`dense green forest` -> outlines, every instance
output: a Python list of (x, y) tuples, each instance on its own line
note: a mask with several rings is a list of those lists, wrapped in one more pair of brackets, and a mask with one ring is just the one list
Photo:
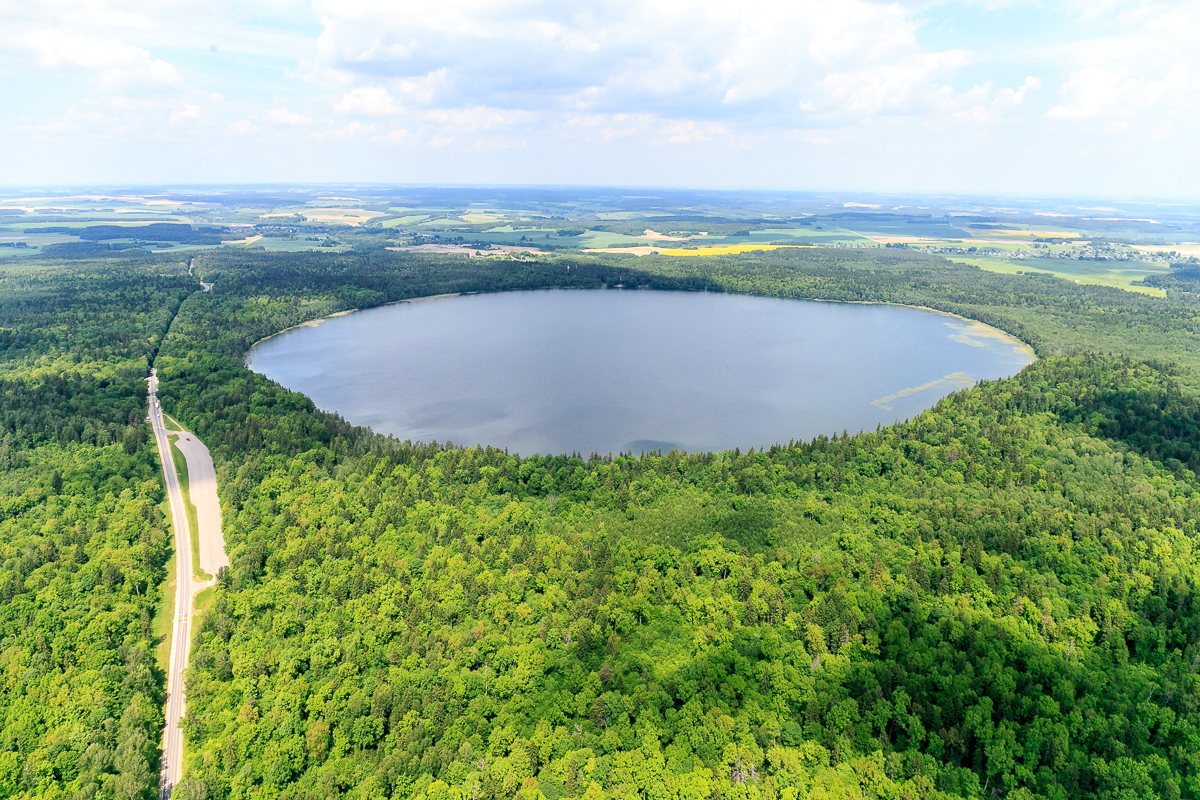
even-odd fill
[(163, 681), (154, 664), (151, 622), (160, 605), (170, 544), (157, 459), (145, 422), (145, 373), (175, 311), (192, 289), (182, 265), (118, 263), (7, 263), (0, 274), (0, 561), (0, 796), (153, 798), (162, 725)]
[(25, 233), (62, 233), (78, 235), (83, 241), (99, 241), (119, 239), (130, 239), (138, 241), (161, 241), (191, 244), (219, 244), (223, 235), (229, 235), (228, 229), (223, 227), (203, 226), (196, 228), (189, 224), (160, 222), (134, 226), (124, 225), (94, 225), (83, 227), (64, 227), (50, 226), (26, 229)]
[(1195, 294), (1200, 288), (1200, 261), (1194, 258), (1187, 261), (1172, 263), (1170, 272), (1166, 274), (1148, 276), (1142, 280), (1144, 284), (1170, 291), (1191, 293)]
[[(150, 796), (163, 690), (148, 653), (169, 549), (144, 414), (144, 373), (152, 359), (160, 372), (164, 406), (208, 442), (217, 464), (231, 564), (197, 630), (188, 680), (188, 775), (176, 790), (181, 799), (284, 797), (535, 798), (1190, 797), (1200, 795), (1200, 623), (1195, 606), (1198, 428), (1197, 308), (1189, 297), (1160, 299), (1031, 276), (1004, 276), (905, 252), (813, 250), (685, 260), (559, 257), (519, 262), (372, 252), (279, 255), (206, 251), (194, 263), (213, 291), (195, 292), (182, 265), (155, 258), (47, 260), (4, 273), (0, 299), (5, 345), (0, 617), (0, 796)], [(614, 285), (925, 305), (974, 317), (1022, 336), (1044, 357), (1017, 377), (955, 394), (913, 420), (880, 431), (722, 454), (525, 458), (495, 450), (397, 442), (354, 427), (243, 368), (242, 354), (258, 338), (323, 314), (421, 295), (555, 286)]]

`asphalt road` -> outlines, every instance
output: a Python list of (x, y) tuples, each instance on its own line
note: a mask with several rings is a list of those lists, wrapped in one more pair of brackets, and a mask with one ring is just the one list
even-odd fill
[(188, 467), (189, 495), (197, 513), (199, 564), (201, 570), (215, 580), (221, 567), (229, 566), (229, 560), (225, 552), (221, 524), (221, 517), (214, 466), (209, 452), (204, 444), (192, 433), (184, 432), (179, 434), (174, 446), (184, 455)]
[(169, 440), (157, 394), (156, 370), (149, 377), (149, 415), (159, 452), (170, 508), (175, 540), (176, 566), (176, 587), (167, 686), (160, 797), (166, 800), (182, 776), (183, 756), (183, 732), (178, 723), (185, 713), (184, 674), (188, 661), (194, 597), (200, 591), (214, 583), (219, 567), (229, 565), (224, 546), (214, 467), (206, 447), (190, 432), (179, 433), (176, 445), (184, 455), (188, 466), (190, 498), (197, 511), (200, 568), (212, 577), (204, 582), (193, 577), (190, 531), (183, 495), (176, 473)]

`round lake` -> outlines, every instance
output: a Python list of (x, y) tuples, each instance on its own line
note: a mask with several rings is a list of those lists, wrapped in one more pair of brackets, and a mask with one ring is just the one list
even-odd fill
[(360, 311), (292, 329), (254, 345), (247, 358), (249, 367), (355, 423), (402, 439), (492, 445), (523, 454), (602, 453), (676, 448), (693, 451), (756, 447), (848, 431), (854, 432), (911, 417), (947, 394), (979, 381), (1012, 375), (1034, 359), (1028, 347), (988, 326), (920, 309), (894, 306), (796, 301), (724, 294), (620, 290), (545, 290), (439, 298)]

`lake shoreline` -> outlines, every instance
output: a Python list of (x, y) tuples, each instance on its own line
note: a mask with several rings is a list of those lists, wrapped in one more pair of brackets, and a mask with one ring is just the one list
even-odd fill
[[(445, 294), (380, 304), (377, 315), (339, 313), (299, 327), (321, 328), (284, 339), (264, 340), (246, 355), (246, 366), (354, 423), (401, 440), (485, 443), (522, 453), (627, 452), (651, 442), (661, 449), (713, 452), (892, 424), (932, 406), (942, 397), (976, 382), (1013, 376), (1036, 358), (1026, 343), (1002, 330), (957, 314), (894, 303), (818, 302), (726, 292), (561, 290), (477, 292), (461, 303), (429, 303)], [(348, 318), (328, 328), (322, 324), (335, 316)]]
[[(552, 287), (517, 289), (495, 292), (463, 292), (445, 293), (391, 301), (375, 306), (342, 310), (287, 327), (260, 339), (250, 345), (245, 355), (262, 343), (286, 333), (305, 327), (316, 327), (325, 321), (361, 311), (407, 303), (417, 303), (440, 299), (483, 294), (502, 294), (537, 291), (605, 291), (611, 289), (615, 291), (630, 291), (626, 288), (604, 287), (600, 288)], [(923, 305), (912, 305), (887, 301), (867, 301), (835, 300), (820, 298), (788, 298), (769, 295), (755, 295), (732, 292), (712, 292), (703, 289), (701, 293), (774, 299), (850, 305), (883, 306), (922, 310), (983, 326), (1010, 340), (1032, 358), (1031, 363), (1038, 360), (1038, 355), (1030, 344), (1016, 336), (979, 320)], [(652, 290), (653, 291), (692, 293), (685, 290)]]
[[(368, 311), (372, 309), (406, 303), (415, 303), (438, 299), (480, 294), (479, 292), (455, 292), (391, 301), (375, 306), (348, 309), (332, 313), (287, 327), (253, 342), (247, 352), (260, 344), (283, 334), (302, 328), (315, 327), (328, 320), (348, 315), (360, 311)], [(513, 290), (517, 291), (530, 291), (528, 290)]]

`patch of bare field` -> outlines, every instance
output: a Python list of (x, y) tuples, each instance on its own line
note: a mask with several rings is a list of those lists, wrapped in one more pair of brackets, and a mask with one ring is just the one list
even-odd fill
[(1196, 243), (1184, 243), (1186, 244), (1166, 245), (1132, 245), (1133, 249), (1145, 252), (1156, 253), (1166, 253), (1175, 252), (1183, 255), (1200, 256), (1200, 244)]
[(290, 217), (300, 215), (310, 221), (341, 223), (353, 226), (359, 225), (376, 217), (384, 216), (383, 212), (371, 211), (352, 208), (307, 208), (261, 214), (260, 218)]
[(642, 246), (598, 248), (587, 248), (582, 252), (593, 253), (628, 254), (641, 257), (646, 255), (657, 254), (668, 248), (648, 245), (640, 245)]
[(473, 258), (482, 258), (513, 253), (542, 253), (543, 251), (533, 247), (529, 247), (513, 245), (502, 245), (498, 244), (485, 248), (470, 247), (450, 244), (429, 244), (385, 247), (386, 250), (397, 252), (423, 252), (462, 255)]
[(989, 241), (994, 237), (999, 241), (1015, 238), (1046, 238), (1075, 239), (1084, 238), (1077, 232), (1009, 229), (971, 229), (969, 232), (973, 239), (980, 241)]
[(1085, 217), (1084, 219), (1091, 221), (1135, 222), (1143, 222), (1153, 224), (1162, 224), (1159, 220), (1148, 218), (1108, 217), (1093, 217), (1089, 218)]
[(329, 222), (338, 222), (354, 226), (359, 225), (375, 217), (384, 216), (382, 212), (345, 208), (324, 208), (302, 211), (303, 215), (310, 220)]
[(961, 243), (962, 240), (956, 239), (944, 239), (933, 237), (901, 236), (886, 236), (858, 234), (871, 241), (880, 244), (928, 244)]
[(812, 245), (738, 244), (701, 247), (690, 249), (652, 246), (651, 245), (624, 247), (596, 248), (583, 249), (583, 252), (596, 253), (631, 254), (639, 257), (654, 254), (683, 257), (727, 255), (735, 255), (749, 252), (785, 249), (813, 249)]
[(658, 241), (686, 241), (691, 237), (686, 237), (672, 236), (654, 231), (654, 230), (648, 228), (644, 230), (642, 235), (636, 238), (650, 239)]

